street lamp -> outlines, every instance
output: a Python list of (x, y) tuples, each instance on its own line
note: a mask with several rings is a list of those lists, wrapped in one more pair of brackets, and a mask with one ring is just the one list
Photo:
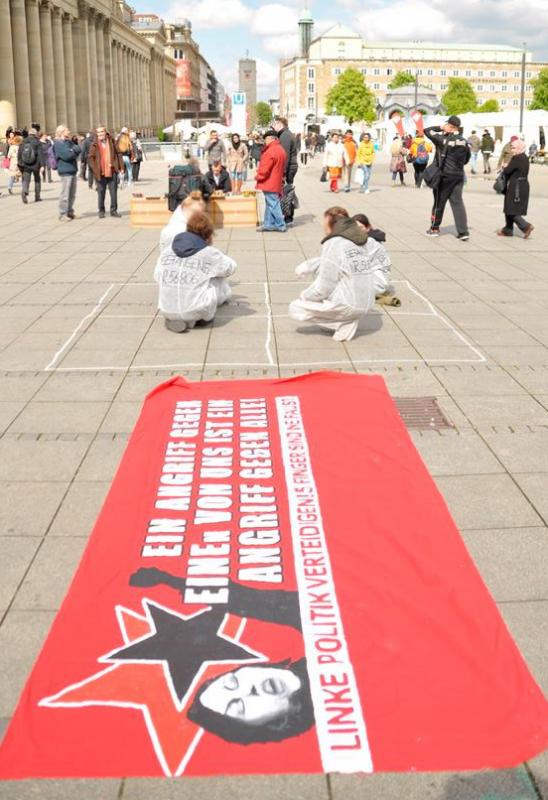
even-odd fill
[(525, 86), (526, 64), (526, 43), (523, 43), (522, 61), (521, 80), (520, 108), (519, 132), (522, 133), (523, 131), (524, 112), (525, 102)]

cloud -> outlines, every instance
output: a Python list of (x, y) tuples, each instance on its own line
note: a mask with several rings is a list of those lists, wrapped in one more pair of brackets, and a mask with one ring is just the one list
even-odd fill
[(294, 33), (297, 29), (299, 15), (296, 9), (279, 3), (271, 3), (260, 6), (251, 16), (250, 30), (252, 34), (260, 36), (272, 36), (290, 34)]
[(257, 84), (258, 90), (262, 93), (278, 94), (279, 72), (279, 67), (277, 64), (273, 64), (263, 59), (259, 58), (256, 59), (257, 69)]
[(209, 0), (191, 0), (186, 4), (173, 3), (163, 15), (166, 20), (190, 19), (193, 29), (229, 28), (248, 24), (249, 17), (253, 12), (240, 0), (215, 0), (214, 8)]
[(357, 29), (363, 33), (368, 40), (398, 40), (407, 42), (414, 39), (425, 41), (431, 39), (452, 38), (453, 23), (449, 19), (444, 11), (423, 0), (416, 0), (412, 3), (400, 0), (382, 8), (372, 8), (359, 12), (356, 16)]
[(281, 37), (279, 36), (265, 37), (262, 42), (262, 47), (264, 51), (285, 58), (290, 58), (298, 52), (299, 42), (298, 33), (292, 34)]

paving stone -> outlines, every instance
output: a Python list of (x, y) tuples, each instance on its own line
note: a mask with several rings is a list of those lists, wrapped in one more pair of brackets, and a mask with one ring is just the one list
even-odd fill
[(541, 800), (547, 800), (548, 796), (548, 750), (545, 750), (542, 754), (528, 761), (528, 766), (531, 771), (533, 779), (536, 785)]
[(54, 617), (54, 611), (23, 611), (11, 609), (8, 613), (0, 628), (0, 673), (2, 677), (0, 684), (0, 716), (10, 716), (13, 712), (20, 693), (48, 630)]
[(413, 431), (411, 435), (419, 452), (431, 474), (435, 476), (451, 475), (490, 474), (504, 472), (504, 468), (490, 451), (478, 435), (472, 431), (462, 433), (446, 431), (441, 435), (438, 431), (417, 432)]
[(50, 376), (47, 382), (41, 387), (36, 396), (36, 400), (52, 402), (86, 402), (111, 401), (115, 395), (123, 379), (123, 373), (101, 373), (92, 375), (73, 373), (57, 373)]
[(109, 407), (107, 402), (50, 402), (30, 401), (25, 408), (11, 426), (11, 431), (39, 433), (59, 433), (63, 432), (88, 433), (94, 433), (98, 428)]
[(75, 477), (75, 481), (111, 481), (117, 469), (123, 453), (127, 445), (127, 441), (121, 438), (111, 439), (99, 439), (93, 442)]
[(476, 395), (487, 396), (498, 396), (502, 394), (506, 396), (514, 395), (523, 395), (524, 391), (522, 386), (503, 370), (497, 367), (482, 368), (478, 366), (467, 368), (460, 366), (451, 367), (445, 366), (433, 366), (432, 370), (440, 382), (451, 395), (458, 396)]
[(484, 439), (497, 457), (511, 473), (520, 473), (527, 472), (544, 473), (548, 472), (548, 430), (537, 430), (533, 432), (528, 432), (517, 434), (494, 434), (484, 433)]
[(2, 549), (2, 579), (0, 583), (0, 612), (5, 611), (8, 607), (39, 545), (41, 540), (35, 537), (15, 537), (1, 536), (0, 545)]
[(546, 575), (546, 566), (548, 562), (548, 527), (468, 531), (463, 534), (463, 538), (495, 601), (548, 600), (548, 581)]
[(498, 605), (506, 623), (533, 675), (544, 693), (548, 693), (548, 637), (547, 633), (548, 607), (548, 601), (536, 601), (528, 602), (519, 600), (519, 602), (504, 602)]
[(548, 475), (544, 473), (523, 474), (519, 473), (515, 475), (515, 479), (531, 503), (543, 519), (548, 523)]
[(105, 418), (100, 427), (100, 431), (104, 433), (131, 432), (136, 423), (142, 407), (142, 402), (115, 401), (111, 406)]
[(412, 774), (390, 773), (367, 776), (355, 776), (333, 775), (330, 779), (332, 800), (392, 800), (459, 800), (539, 800), (527, 773), (523, 767), (511, 770), (504, 770), (463, 773), (422, 773)]
[(464, 475), (437, 477), (436, 482), (446, 501), (458, 527), (462, 530), (473, 529), (487, 529), (510, 528), (543, 525), (541, 519), (508, 475)]
[(475, 425), (481, 426), (490, 425), (520, 425), (525, 423), (532, 425), (537, 424), (548, 425), (548, 411), (539, 403), (530, 397), (510, 395), (509, 396), (500, 395), (496, 396), (476, 396), (472, 397), (460, 396), (457, 401), (459, 406), (470, 421)]
[(122, 800), (190, 800), (225, 800), (229, 797), (239, 796), (248, 800), (279, 800), (286, 797), (292, 800), (329, 800), (326, 777), (322, 775), (270, 775), (265, 777), (259, 776), (228, 777), (200, 779), (195, 778), (168, 780), (126, 779), (124, 786)]
[(34, 560), (26, 577), (15, 596), (13, 607), (19, 610), (27, 610), (32, 609), (47, 610), (58, 609), (62, 601), (79, 562), (88, 539), (81, 537), (57, 537), (47, 538), (43, 543)]
[(33, 373), (27, 374), (24, 373), (16, 375), (0, 375), (0, 400), (5, 401), (25, 401), (30, 400), (47, 378), (46, 373)]
[(25, 440), (2, 440), (0, 444), (0, 481), (42, 481), (46, 477), (51, 481), (67, 481), (71, 479), (88, 445), (86, 442), (80, 441), (65, 442), (61, 441)]
[(117, 780), (106, 779), (96, 780), (79, 780), (67, 779), (63, 780), (4, 781), (0, 786), (0, 800), (76, 800), (118, 800), (121, 782)]
[(110, 486), (108, 481), (101, 482), (79, 481), (72, 484), (50, 528), (49, 536), (88, 536), (91, 532)]

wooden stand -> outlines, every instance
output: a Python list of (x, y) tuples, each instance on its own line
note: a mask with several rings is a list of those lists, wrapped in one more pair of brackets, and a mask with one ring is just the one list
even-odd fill
[[(231, 227), (240, 228), (254, 228), (258, 221), (256, 195), (249, 196), (237, 195), (238, 196), (212, 197), (208, 203), (207, 212), (211, 217), (215, 228)], [(164, 227), (169, 221), (172, 212), (169, 211), (166, 198), (158, 197), (149, 197), (132, 195), (130, 201), (130, 222), (132, 228), (139, 228), (158, 229)]]

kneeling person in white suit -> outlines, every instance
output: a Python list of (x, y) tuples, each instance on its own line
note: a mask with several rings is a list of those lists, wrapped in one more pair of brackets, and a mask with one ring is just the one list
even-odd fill
[(367, 314), (373, 307), (375, 302), (374, 279), (364, 247), (369, 234), (350, 218), (347, 211), (340, 207), (332, 207), (325, 212), (323, 222), (324, 231), (326, 235), (322, 241), (322, 250), (319, 258), (310, 259), (297, 266), (296, 273), (299, 277), (311, 275), (315, 278), (312, 284), (302, 292), (299, 298), (289, 305), (289, 314), (295, 321), (308, 322), (333, 331), (335, 341), (351, 340), (357, 331), (360, 318)]
[(158, 306), (164, 317), (166, 326), (169, 330), (180, 333), (194, 326), (197, 321), (212, 321), (219, 306), (231, 298), (231, 289), (226, 279), (236, 270), (236, 262), (211, 245), (213, 234), (213, 227), (210, 219), (204, 212), (196, 212), (188, 219), (186, 232), (176, 235), (170, 248), (165, 248), (160, 257), (155, 272), (156, 279), (159, 284), (159, 301)]

